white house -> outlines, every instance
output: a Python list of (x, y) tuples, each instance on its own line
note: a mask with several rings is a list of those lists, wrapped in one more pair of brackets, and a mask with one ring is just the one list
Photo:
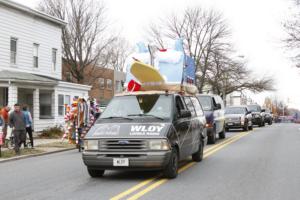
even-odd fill
[(87, 97), (90, 86), (75, 84), (61, 81), (62, 77), (61, 54), (61, 30), (66, 24), (66, 22), (22, 5), (8, 0), (0, 0), (0, 107), (8, 104), (11, 106), (17, 103), (29, 105), (30, 110), (33, 115), (33, 127), (35, 131), (40, 131), (48, 127), (63, 123), (64, 111), (64, 104), (70, 104), (74, 96)]

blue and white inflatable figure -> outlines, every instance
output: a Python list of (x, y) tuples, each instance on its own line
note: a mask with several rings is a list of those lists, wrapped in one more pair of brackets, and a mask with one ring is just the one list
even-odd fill
[[(160, 74), (164, 77), (166, 83), (174, 84), (182, 84), (180, 83), (189, 84), (195, 84), (195, 63), (193, 59), (184, 53), (182, 38), (175, 41), (174, 48), (170, 49), (161, 50), (154, 52), (154, 67), (159, 70)], [(138, 43), (136, 48), (137, 52), (132, 54), (127, 60), (125, 65), (126, 69), (126, 84), (131, 80), (138, 81), (134, 77), (130, 72), (130, 68), (135, 59), (140, 61), (146, 64), (150, 65), (151, 61), (151, 55), (148, 49), (144, 43)]]

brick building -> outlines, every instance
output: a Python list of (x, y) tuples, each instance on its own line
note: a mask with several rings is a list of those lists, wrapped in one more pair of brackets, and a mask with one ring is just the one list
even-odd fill
[[(108, 68), (97, 67), (93, 69), (89, 69), (85, 70), (85, 73), (83, 83), (92, 86), (91, 90), (89, 92), (89, 96), (93, 98), (96, 98), (100, 103), (101, 104), (107, 104), (111, 99), (114, 95), (116, 93), (121, 91), (122, 83), (125, 79), (125, 75), (123, 72), (119, 72)], [(72, 76), (69, 69), (66, 65), (63, 65), (63, 79), (64, 81), (76, 83), (77, 82)]]

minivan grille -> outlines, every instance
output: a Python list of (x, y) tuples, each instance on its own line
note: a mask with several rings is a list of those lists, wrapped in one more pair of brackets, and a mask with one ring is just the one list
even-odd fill
[(147, 144), (146, 140), (127, 139), (104, 139), (100, 140), (100, 151), (136, 151), (147, 150)]

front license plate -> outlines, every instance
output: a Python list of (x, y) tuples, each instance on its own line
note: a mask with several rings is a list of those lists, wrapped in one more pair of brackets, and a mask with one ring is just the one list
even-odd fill
[(233, 125), (233, 123), (228, 123), (229, 126)]
[(113, 158), (113, 166), (121, 166), (126, 167), (124, 166), (129, 166), (129, 159), (127, 158)]

